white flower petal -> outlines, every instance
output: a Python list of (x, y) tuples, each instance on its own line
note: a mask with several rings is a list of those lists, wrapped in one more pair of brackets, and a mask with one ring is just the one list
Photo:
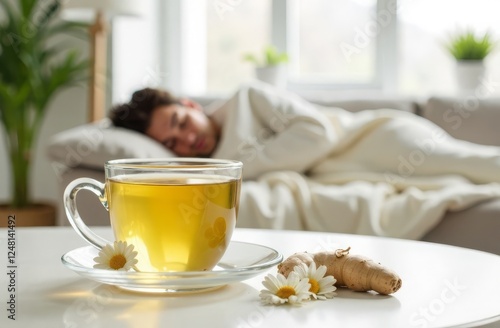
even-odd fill
[(295, 287), (299, 292), (303, 291), (307, 291), (310, 289), (311, 285), (309, 282), (309, 278), (303, 278), (297, 283)]
[(94, 258), (95, 263), (94, 268), (102, 269), (115, 270), (110, 267), (110, 262), (113, 257), (117, 255), (122, 255), (125, 259), (125, 263), (122, 268), (118, 268), (119, 271), (127, 271), (131, 269), (139, 261), (135, 258), (138, 253), (133, 251), (133, 245), (127, 245), (127, 243), (122, 241), (114, 241), (113, 245), (107, 244), (99, 251), (98, 256)]
[(316, 272), (318, 276), (318, 278), (321, 278), (325, 276), (327, 269), (328, 268), (324, 265), (321, 265), (316, 271)]
[[(295, 272), (290, 272), (287, 278), (278, 273), (277, 276), (267, 275), (262, 283), (268, 290), (261, 290), (259, 295), (262, 301), (263, 302), (269, 304), (282, 304), (286, 303), (295, 304), (300, 304), (301, 302), (310, 298), (310, 294), (309, 290), (310, 286), (308, 278), (302, 278)], [(293, 289), (293, 293), (286, 298), (282, 298), (277, 295), (283, 287)]]
[(334, 276), (328, 276), (324, 277), (317, 281), (321, 284), (325, 284), (323, 285), (329, 284), (333, 284), (337, 281), (332, 277)]
[(99, 269), (109, 269), (109, 265), (105, 264), (96, 264), (92, 267), (94, 268)]
[[(330, 275), (325, 277), (327, 266), (322, 265), (317, 268), (316, 269), (316, 265), (313, 261), (309, 266), (303, 263), (294, 267), (294, 273), (298, 275), (301, 279), (306, 278), (308, 282), (313, 280), (318, 283), (319, 289), (316, 294), (309, 292), (309, 297), (312, 297), (314, 299), (320, 299), (331, 298), (336, 294), (332, 292), (336, 290), (336, 288), (334, 285), (336, 281), (333, 276)], [(296, 288), (301, 290), (305, 285), (301, 284), (297, 284)], [(307, 291), (309, 291), (310, 285), (309, 283), (308, 286)]]
[(275, 277), (274, 277), (270, 274), (265, 277), (263, 282), (262, 283), (266, 288), (275, 293), (278, 289), (279, 284)]
[(293, 285), (291, 286), (296, 286), (301, 280), (300, 276), (295, 272), (292, 271), (288, 276), (287, 280), (288, 284)]
[(294, 268), (294, 272), (295, 272), (298, 274), (301, 279), (309, 276), (308, 273), (308, 269), (305, 263), (301, 263), (300, 265), (296, 265)]
[(99, 252), (99, 256), (100, 255), (112, 256), (114, 251), (112, 246), (110, 244), (106, 244)]
[(125, 249), (126, 243), (125, 243), (121, 241), (115, 241), (114, 244), (114, 249), (116, 253), (123, 254), (125, 253)]
[(275, 304), (283, 304), (287, 302), (287, 299), (283, 299), (275, 295), (273, 295), (272, 294), (271, 299), (274, 305)]
[(301, 300), (296, 296), (295, 295), (291, 295), (288, 299), (289, 303), (294, 304), (300, 303)]
[[(288, 279), (289, 278), (287, 278), (283, 275), (279, 273), (276, 276), (277, 282), (277, 286), (282, 286), (286, 284)], [(290, 277), (290, 273), (289, 276), (287, 277)]]

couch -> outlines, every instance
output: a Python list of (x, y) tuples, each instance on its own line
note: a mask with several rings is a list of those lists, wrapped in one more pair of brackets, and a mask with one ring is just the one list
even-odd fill
[[(108, 160), (117, 158), (162, 157), (170, 157), (174, 155), (144, 135), (112, 126), (108, 120), (104, 119), (98, 122), (75, 127), (53, 136), (46, 151), (59, 178), (61, 198), (65, 187), (71, 181), (79, 177), (88, 177), (104, 181), (103, 163)], [(336, 99), (322, 98), (307, 98), (312, 102), (325, 107), (340, 107), (354, 112), (369, 109), (391, 108), (413, 113), (430, 120), (457, 138), (481, 144), (500, 146), (500, 132), (497, 127), (500, 117), (500, 99), (471, 96), (461, 98), (443, 97), (432, 97), (428, 99), (416, 99), (386, 96), (377, 98)], [(470, 248), (500, 254), (500, 244), (498, 236), (500, 229), (500, 198), (477, 204), (465, 210), (447, 213), (440, 223), (425, 235), (421, 240)], [(89, 192), (83, 192), (78, 195), (77, 203), (80, 213), (88, 225), (108, 225), (109, 221), (106, 211), (95, 196)], [(62, 207), (59, 212), (58, 225), (68, 225)], [(199, 103), (206, 105), (219, 99), (211, 98), (196, 98)]]

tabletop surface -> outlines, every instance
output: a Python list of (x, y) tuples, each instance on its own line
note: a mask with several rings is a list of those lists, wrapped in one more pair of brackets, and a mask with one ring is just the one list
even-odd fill
[[(80, 276), (63, 265), (60, 258), (65, 252), (88, 245), (70, 227), (49, 227), (45, 228), (16, 228), (15, 233), (15, 269), (9, 268), (9, 239), (7, 228), (0, 229), (1, 265), (4, 271), (0, 278), (0, 294), (2, 309), (0, 316), (0, 327), (218, 327), (320, 327), (325, 324), (331, 327), (472, 327), (484, 324), (495, 326), (500, 319), (500, 256), (468, 249), (422, 242), (374, 237), (326, 233), (237, 229), (232, 239), (269, 246), (282, 253), (285, 258), (293, 253), (303, 251), (311, 252), (351, 247), (351, 253), (365, 255), (396, 271), (403, 279), (402, 289), (389, 296), (339, 289), (336, 297), (330, 300), (307, 302), (300, 306), (277, 306), (263, 305), (259, 298), (263, 277), (269, 273), (276, 274), (275, 267), (251, 279), (230, 284), (212, 291), (180, 295), (141, 294), (124, 291), (116, 287), (98, 283)], [(111, 240), (111, 229), (93, 228), (99, 234)], [(10, 288), (14, 288), (15, 306), (9, 306)], [(14, 312), (15, 321), (7, 317)]]

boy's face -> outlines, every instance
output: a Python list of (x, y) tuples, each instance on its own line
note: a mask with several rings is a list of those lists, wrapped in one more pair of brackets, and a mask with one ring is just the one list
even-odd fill
[(207, 157), (213, 152), (217, 144), (218, 136), (218, 130), (212, 121), (208, 118), (199, 105), (193, 102), (185, 100), (181, 100), (181, 104), (176, 104), (168, 106), (161, 106), (153, 110), (151, 118), (150, 125), (146, 131), (147, 135), (163, 144), (166, 147), (177, 155), (183, 157)]

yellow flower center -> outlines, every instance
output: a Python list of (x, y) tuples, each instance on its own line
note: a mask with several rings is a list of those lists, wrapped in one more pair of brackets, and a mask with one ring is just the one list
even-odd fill
[(289, 286), (284, 286), (280, 288), (276, 293), (277, 296), (283, 299), (286, 299), (290, 297), (291, 296), (296, 294), (294, 288)]
[(124, 267), (126, 263), (126, 258), (121, 254), (116, 254), (110, 259), (109, 264), (109, 265), (112, 269), (116, 270), (120, 269)]
[(309, 278), (309, 282), (311, 286), (309, 290), (311, 292), (315, 294), (317, 294), (319, 292), (320, 288), (318, 281), (317, 281), (314, 279)]

